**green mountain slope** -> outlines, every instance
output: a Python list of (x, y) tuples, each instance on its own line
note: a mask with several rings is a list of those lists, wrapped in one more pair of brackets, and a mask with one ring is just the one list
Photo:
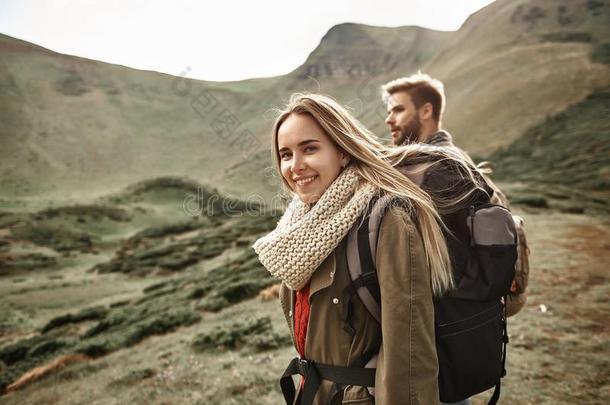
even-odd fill
[(487, 154), (515, 140), (529, 128), (545, 120), (547, 116), (558, 113), (584, 98), (594, 89), (606, 86), (610, 83), (610, 70), (607, 64), (592, 61), (591, 54), (600, 46), (610, 40), (610, 3), (597, 1), (546, 0), (533, 1), (528, 0), (499, 0), (472, 15), (455, 34), (444, 49), (425, 69), (444, 80), (448, 97), (445, 126), (451, 130), (459, 144), (467, 150), (479, 154)]
[[(326, 55), (342, 48), (342, 37), (359, 36), (357, 57), (348, 62), (361, 66), (365, 61), (388, 58), (386, 33), (394, 30), (346, 24), (332, 28), (304, 67), (282, 77), (225, 83), (206, 82), (133, 69), (55, 53), (28, 43), (5, 36), (0, 36), (1, 139), (0, 164), (0, 190), (5, 197), (38, 195), (83, 197), (102, 194), (147, 178), (167, 175), (186, 176), (243, 196), (258, 194), (269, 198), (276, 190), (261, 183), (261, 175), (269, 164), (268, 141), (271, 108), (280, 106), (293, 91), (313, 90), (311, 76), (305, 71), (315, 64), (331, 60)], [(399, 38), (419, 44), (418, 34), (430, 30), (408, 27)], [(339, 59), (331, 76), (335, 80), (344, 61)], [(340, 96), (341, 92), (329, 87), (323, 90)], [(357, 78), (365, 77), (368, 72), (360, 71)], [(412, 63), (407, 69), (416, 69)]]
[(610, 90), (598, 90), (578, 103), (559, 114), (550, 117), (542, 123), (530, 129), (521, 137), (511, 144), (496, 151), (490, 158), (497, 166), (496, 176), (503, 181), (528, 183), (529, 192), (517, 192), (516, 202), (521, 201), (529, 205), (546, 206), (551, 199), (551, 205), (574, 212), (595, 211), (608, 213), (610, 209), (610, 123), (607, 119), (610, 115)]
[(379, 96), (379, 85), (422, 68), (446, 82), (448, 102), (444, 126), (454, 134), (460, 147), (483, 156), (513, 142), (528, 129), (582, 99), (594, 89), (610, 86), (610, 70), (607, 62), (610, 7), (602, 2), (499, 0), (471, 16), (457, 32), (441, 32), (415, 27), (382, 28), (349, 23), (332, 27), (302, 66), (284, 76), (235, 82), (208, 82), (129, 68), (61, 54), (0, 34), (0, 198), (90, 199), (149, 178), (168, 176), (186, 177), (239, 197), (270, 200), (278, 191), (269, 153), (269, 132), (273, 119), (273, 108), (281, 107), (293, 91), (312, 91), (330, 94), (346, 105), (375, 133), (386, 137), (385, 112)]

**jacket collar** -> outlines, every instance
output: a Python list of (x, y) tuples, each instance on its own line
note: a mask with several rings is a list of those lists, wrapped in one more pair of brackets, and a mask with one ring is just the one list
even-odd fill
[[(310, 280), (310, 287), (308, 300), (311, 304), (311, 299), (314, 294), (332, 285), (335, 278), (336, 266), (336, 253), (333, 251), (322, 263), (319, 267), (313, 274)], [(285, 286), (289, 293), (286, 296), (287, 300), (285, 301), (280, 297), (281, 304), (286, 313), (294, 313), (295, 297), (296, 291), (292, 290)]]
[(448, 132), (444, 130), (440, 130), (429, 137), (424, 143), (435, 146), (453, 146), (453, 141), (452, 137)]
[(333, 283), (335, 274), (336, 266), (336, 251), (332, 251), (328, 256), (322, 263), (318, 269), (314, 272), (310, 280), (310, 285), (309, 302), (311, 302), (311, 297), (317, 292), (328, 287)]
[(290, 329), (291, 335), (292, 340), (296, 347), (294, 332), (294, 319), (293, 317), (295, 301), (295, 292), (288, 287), (285, 283), (282, 283), (280, 289), (280, 295), (279, 293), (280, 302)]
[[(310, 291), (308, 301), (311, 305), (312, 296), (319, 291), (328, 287), (332, 284), (335, 278), (336, 262), (336, 253), (333, 251), (323, 262), (317, 270), (315, 271), (310, 280)], [(296, 344), (294, 330), (294, 315), (296, 295), (296, 291), (291, 289), (284, 283), (281, 284), (279, 297), (281, 305), (289, 325), (292, 341), (296, 348)]]

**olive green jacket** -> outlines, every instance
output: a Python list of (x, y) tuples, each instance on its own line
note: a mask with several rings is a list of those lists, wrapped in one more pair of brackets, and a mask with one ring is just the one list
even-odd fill
[[(361, 366), (369, 360), (363, 356), (378, 353), (374, 398), (365, 387), (349, 386), (333, 395), (334, 383), (324, 380), (313, 403), (322, 405), (329, 403), (395, 405), (420, 404), (433, 405), (438, 403), (438, 364), (435, 345), (434, 318), (430, 271), (426, 259), (420, 234), (408, 214), (396, 207), (388, 209), (381, 223), (376, 257), (377, 271), (381, 294), (381, 326), (375, 321), (356, 294), (352, 299), (352, 311), (351, 322), (355, 332), (353, 336), (344, 329), (343, 312), (343, 291), (350, 282), (347, 261), (345, 240), (331, 253), (314, 273), (310, 281), (310, 315), (305, 346), (305, 358), (314, 362), (345, 367)], [(293, 317), (295, 293), (283, 283), (280, 290), (280, 301), (294, 341)]]

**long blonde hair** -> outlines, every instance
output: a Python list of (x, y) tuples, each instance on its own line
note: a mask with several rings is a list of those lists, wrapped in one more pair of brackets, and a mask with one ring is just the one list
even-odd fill
[(421, 143), (412, 143), (405, 145), (386, 149), (386, 158), (396, 167), (406, 167), (403, 172), (416, 177), (424, 173), (432, 166), (443, 165), (453, 174), (453, 178), (456, 182), (450, 185), (451, 189), (434, 190), (431, 194), (435, 207), (441, 215), (451, 213), (470, 204), (471, 198), (476, 198), (476, 194), (486, 194), (490, 198), (489, 192), (486, 188), (486, 181), (482, 174), (486, 173), (486, 169), (478, 167), (466, 153), (454, 146), (437, 146)]
[[(432, 289), (435, 295), (440, 295), (445, 291), (453, 287), (453, 283), (450, 260), (444, 236), (442, 232), (440, 218), (429, 195), (396, 169), (389, 158), (390, 152), (383, 144), (342, 106), (332, 98), (323, 95), (294, 93), (286, 107), (280, 111), (273, 128), (272, 148), (276, 169), (281, 173), (278, 149), (278, 131), (283, 122), (292, 114), (306, 114), (314, 119), (337, 146), (350, 156), (350, 161), (361, 177), (379, 189), (399, 198), (405, 206), (417, 215), (417, 223), (423, 242), (431, 273)], [(283, 177), (284, 188), (291, 189)]]

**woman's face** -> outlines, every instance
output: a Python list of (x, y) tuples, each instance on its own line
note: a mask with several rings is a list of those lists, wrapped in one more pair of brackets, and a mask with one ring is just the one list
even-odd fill
[(338, 176), (344, 165), (348, 163), (347, 155), (337, 146), (311, 116), (304, 114), (291, 114), (279, 127), (277, 139), (281, 173), (286, 182), (304, 203), (312, 204), (316, 202), (330, 185)]

